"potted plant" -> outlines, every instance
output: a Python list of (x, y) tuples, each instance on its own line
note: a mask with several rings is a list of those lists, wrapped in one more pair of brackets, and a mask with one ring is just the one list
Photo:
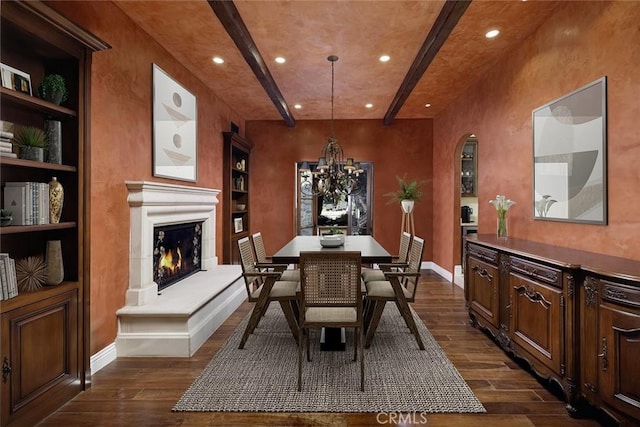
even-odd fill
[(44, 158), (44, 150), (46, 143), (45, 133), (39, 128), (31, 126), (18, 127), (13, 139), (14, 144), (20, 148), (19, 153), (19, 157), (23, 159), (39, 161), (42, 162)]
[(39, 96), (43, 99), (53, 103), (59, 105), (67, 99), (67, 91), (64, 78), (58, 74), (47, 74), (38, 87)]
[(0, 209), (0, 226), (3, 226), (10, 225), (12, 221), (12, 211), (7, 209)]
[(399, 188), (398, 190), (385, 194), (385, 196), (390, 197), (388, 204), (395, 202), (400, 203), (404, 212), (408, 213), (412, 212), (415, 201), (419, 200), (423, 194), (420, 187), (426, 182), (424, 181), (412, 180), (408, 181), (403, 177), (396, 176), (398, 182)]

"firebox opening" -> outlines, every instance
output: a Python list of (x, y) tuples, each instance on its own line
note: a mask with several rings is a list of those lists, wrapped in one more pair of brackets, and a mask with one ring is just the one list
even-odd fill
[(202, 222), (158, 226), (154, 227), (154, 246), (153, 257), (154, 271), (153, 275), (159, 291), (201, 270), (201, 254)]

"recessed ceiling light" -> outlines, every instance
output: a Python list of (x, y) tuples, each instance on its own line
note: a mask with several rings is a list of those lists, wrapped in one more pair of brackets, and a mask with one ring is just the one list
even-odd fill
[(275, 62), (276, 62), (280, 64), (282, 64), (286, 62), (286, 59), (283, 57), (277, 57), (275, 58)]
[(372, 109), (373, 105), (372, 103), (369, 103), (365, 104), (365, 107), (370, 109), (371, 107)]
[(223, 64), (225, 60), (220, 57), (216, 56), (212, 58), (213, 62), (217, 64)]
[(378, 59), (382, 62), (388, 62), (390, 60), (390, 56), (388, 55), (383, 55)]
[(296, 109), (301, 109), (302, 107), (302, 105), (300, 104), (295, 104), (294, 107)]
[(488, 31), (485, 35), (486, 38), (493, 38), (499, 35), (500, 31), (496, 29), (495, 29)]
[(431, 104), (430, 103), (426, 103), (425, 106), (425, 108), (427, 108), (431, 107)]

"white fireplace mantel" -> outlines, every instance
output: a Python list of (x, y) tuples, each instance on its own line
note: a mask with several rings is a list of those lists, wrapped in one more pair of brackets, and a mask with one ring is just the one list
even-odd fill
[(147, 304), (157, 298), (158, 287), (153, 278), (153, 239), (154, 227), (159, 226), (202, 221), (202, 246), (201, 269), (210, 270), (219, 263), (215, 254), (216, 231), (215, 216), (219, 190), (188, 186), (142, 181), (126, 181), (126, 185), (129, 192), (128, 201), (130, 208), (130, 234), (129, 285), (126, 295), (126, 306), (138, 306)]

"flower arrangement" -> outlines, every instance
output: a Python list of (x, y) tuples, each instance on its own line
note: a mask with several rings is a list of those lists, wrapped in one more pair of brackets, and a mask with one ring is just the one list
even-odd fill
[(557, 200), (551, 199), (551, 195), (544, 195), (541, 200), (535, 202), (535, 208), (538, 215), (538, 216), (542, 217), (546, 217), (549, 209), (553, 204), (557, 202)]
[(496, 199), (488, 201), (495, 207), (498, 214), (497, 236), (500, 238), (506, 239), (508, 234), (506, 219), (506, 214), (509, 208), (517, 203), (507, 198), (503, 195), (497, 195)]

